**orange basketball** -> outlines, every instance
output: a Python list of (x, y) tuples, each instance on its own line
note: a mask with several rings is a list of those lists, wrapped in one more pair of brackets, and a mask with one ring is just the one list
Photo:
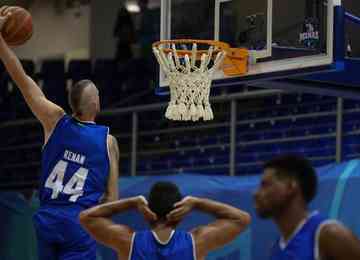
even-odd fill
[(10, 12), (12, 14), (5, 24), (2, 30), (2, 35), (4, 39), (9, 45), (14, 46), (18, 46), (23, 44), (30, 39), (33, 33), (33, 28), (32, 17), (30, 13), (22, 7), (12, 6), (5, 6), (0, 9), (0, 14), (5, 15)]

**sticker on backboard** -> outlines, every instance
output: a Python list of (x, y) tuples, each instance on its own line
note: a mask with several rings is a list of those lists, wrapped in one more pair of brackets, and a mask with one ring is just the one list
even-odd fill
[(299, 40), (302, 45), (307, 48), (316, 49), (318, 49), (320, 44), (320, 40), (319, 23), (318, 19), (314, 18), (307, 18), (303, 25), (302, 31), (299, 36)]

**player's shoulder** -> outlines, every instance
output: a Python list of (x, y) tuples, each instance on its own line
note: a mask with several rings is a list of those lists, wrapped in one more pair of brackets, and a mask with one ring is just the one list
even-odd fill
[(117, 139), (115, 138), (116, 137), (110, 134), (108, 134), (107, 138), (109, 142), (117, 142)]
[(45, 131), (50, 133), (51, 132), (55, 129), (64, 118), (66, 114), (66, 112), (60, 107), (56, 105), (54, 105), (51, 110), (47, 109), (50, 114), (48, 115), (46, 119), (40, 121)]
[(54, 123), (54, 128), (55, 128), (64, 123), (65, 122), (69, 122), (71, 118), (69, 115), (64, 112), (60, 114), (59, 115)]
[(108, 146), (112, 148), (118, 149), (118, 142), (115, 136), (114, 136), (110, 134), (108, 134), (107, 139)]
[(183, 236), (190, 236), (193, 234), (191, 232), (180, 229), (176, 229), (175, 232), (175, 234)]
[[(45, 129), (45, 135), (47, 138), (45, 139), (49, 139), (52, 135), (53, 137), (54, 133), (59, 131), (59, 129), (62, 129), (68, 123), (71, 118), (65, 113), (54, 122), (54, 126), (50, 129)], [(44, 142), (47, 143), (47, 142), (48, 141)]]
[(320, 236), (320, 240), (323, 239), (327, 239), (325, 240), (332, 239), (340, 239), (341, 237), (345, 237), (351, 234), (351, 231), (347, 228), (340, 222), (335, 220), (325, 220), (321, 225)]
[(153, 234), (151, 230), (139, 230), (133, 233), (133, 239), (139, 241), (143, 240), (146, 241), (150, 239), (151, 237), (152, 239)]
[(56, 128), (63, 125), (67, 124), (71, 124), (76, 122), (74, 121), (72, 116), (69, 115), (64, 112), (58, 119), (56, 122), (55, 127)]
[(191, 243), (195, 242), (196, 239), (195, 238), (192, 232), (191, 231), (187, 231), (179, 229), (176, 229), (174, 233), (174, 237), (178, 240), (181, 239), (179, 240), (186, 241), (190, 241)]
[(349, 228), (345, 227), (342, 223), (338, 222), (332, 222), (324, 225), (321, 231), (319, 239), (319, 248), (321, 256), (324, 256), (324, 258), (338, 259), (339, 256), (344, 256), (344, 259), (359, 259), (360, 251), (359, 240)]

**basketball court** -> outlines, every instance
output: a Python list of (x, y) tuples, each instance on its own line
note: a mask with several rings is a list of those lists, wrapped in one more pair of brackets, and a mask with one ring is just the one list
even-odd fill
[[(358, 138), (360, 134), (360, 121), (355, 120), (360, 114), (360, 107), (356, 100), (360, 100), (360, 60), (346, 56), (348, 45), (345, 29), (346, 21), (360, 26), (360, 18), (346, 11), (341, 0), (254, 0), (149, 0), (151, 8), (147, 8), (149, 22), (140, 21), (148, 27), (154, 16), (159, 22), (159, 35), (147, 35), (144, 29), (137, 37), (147, 38), (148, 56), (122, 63), (102, 57), (90, 57), (74, 63), (74, 71), (62, 56), (60, 66), (47, 66), (46, 60), (41, 64), (32, 64), (46, 68), (38, 72), (26, 73), (37, 82), (47, 98), (56, 104), (61, 89), (64, 97), (66, 87), (85, 77), (91, 79), (98, 88), (97, 96), (106, 110), (99, 112), (100, 123), (111, 126), (115, 139), (119, 139), (120, 153), (115, 163), (120, 165), (120, 180), (112, 183), (120, 190), (120, 199), (146, 193), (149, 184), (159, 180), (169, 180), (181, 186), (185, 194), (216, 199), (247, 210), (254, 218), (254, 224), (230, 244), (214, 252), (206, 259), (265, 259), (277, 233), (272, 226), (255, 217), (253, 198), (254, 191), (259, 185), (264, 163), (279, 154), (294, 153), (310, 158), (318, 173), (321, 184), (314, 206), (332, 218), (341, 219), (359, 234), (359, 225), (352, 216), (356, 213), (352, 199), (358, 190), (356, 179), (360, 171), (359, 151)], [(1, 135), (5, 141), (1, 143), (0, 154), (7, 162), (0, 166), (0, 171), (9, 176), (10, 184), (17, 185), (20, 179), (18, 173), (33, 172), (31, 183), (23, 176), (23, 183), (32, 185), (27, 205), (15, 194), (2, 194), (0, 210), (10, 223), (1, 237), (19, 247), (27, 243), (31, 250), (23, 250), (35, 255), (35, 236), (28, 218), (39, 205), (38, 186), (48, 193), (49, 201), (60, 199), (71, 205), (88, 194), (85, 183), (89, 171), (84, 165), (87, 151), (68, 150), (48, 169), (44, 186), (37, 173), (49, 159), (39, 157), (43, 147), (43, 137), (39, 122), (31, 118), (0, 123)], [(15, 36), (11, 34), (13, 28), (8, 23), (6, 43), (21, 46), (36, 32), (36, 26), (32, 27), (31, 11), (14, 9), (17, 13), (15, 25), (24, 29)], [(132, 213), (114, 219), (119, 223), (143, 227), (145, 221)], [(111, 160), (107, 132), (101, 140), (103, 155), (98, 161), (106, 169), (102, 161)], [(133, 77), (147, 79), (150, 70), (153, 76), (143, 90), (127, 78)], [(183, 226), (187, 229), (207, 221), (202, 215), (196, 214)], [(109, 248), (100, 245), (97, 258), (107, 260), (115, 259)], [(87, 123), (93, 128), (95, 120), (74, 121), (81, 134)], [(45, 235), (57, 235), (50, 228), (56, 225), (50, 222), (42, 228)], [(79, 138), (73, 141), (75, 147), (81, 142), (88, 146), (92, 142)], [(9, 89), (16, 86), (8, 76), (3, 79)], [(129, 98), (118, 106), (111, 102), (118, 98)], [(59, 144), (70, 139), (70, 135), (58, 136)], [(66, 225), (60, 222), (58, 233), (67, 232)], [(63, 78), (62, 85), (55, 85), (58, 73)], [(139, 4), (146, 1), (128, 0), (122, 3)], [(18, 243), (15, 238), (22, 237), (29, 240), (25, 243)], [(101, 152), (94, 144), (93, 155)], [(71, 231), (78, 231), (80, 226), (72, 226)], [(89, 30), (98, 22), (89, 23)], [(146, 103), (149, 94), (153, 103)], [(20, 211), (26, 221), (19, 219)], [(68, 164), (75, 165), (67, 171)], [(94, 139), (100, 135), (94, 132)]]

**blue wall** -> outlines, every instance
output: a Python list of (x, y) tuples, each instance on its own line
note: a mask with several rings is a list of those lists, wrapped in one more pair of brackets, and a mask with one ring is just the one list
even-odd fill
[[(226, 202), (250, 212), (253, 217), (253, 221), (250, 227), (232, 243), (222, 249), (210, 255), (208, 259), (217, 260), (232, 259), (245, 260), (266, 259), (273, 242), (278, 235), (274, 226), (270, 221), (266, 221), (256, 218), (252, 200), (252, 194), (259, 182), (259, 177), (239, 177), (209, 176), (190, 174), (181, 174), (171, 176), (124, 178), (120, 179), (120, 193), (123, 198), (147, 193), (153, 183), (160, 180), (168, 180), (177, 183), (184, 195), (202, 196)], [(318, 209), (327, 216), (341, 220), (360, 237), (360, 219), (355, 216), (359, 215), (354, 199), (360, 196), (358, 187), (360, 187), (360, 160), (355, 160), (346, 163), (329, 165), (318, 169), (320, 180), (319, 194), (311, 205), (312, 210)], [(36, 243), (34, 237), (34, 233), (31, 223), (31, 216), (38, 204), (36, 197), (28, 204), (15, 193), (0, 193), (0, 212), (1, 220), (0, 233), (0, 260), (36, 259)], [(120, 216), (115, 217), (115, 221), (125, 223), (137, 229), (142, 229), (147, 227), (140, 215), (135, 212), (131, 212)], [(179, 226), (184, 229), (189, 229), (197, 225), (206, 223), (212, 219), (208, 215), (193, 213)], [(105, 260), (116, 259), (112, 251), (99, 245), (99, 259)]]

